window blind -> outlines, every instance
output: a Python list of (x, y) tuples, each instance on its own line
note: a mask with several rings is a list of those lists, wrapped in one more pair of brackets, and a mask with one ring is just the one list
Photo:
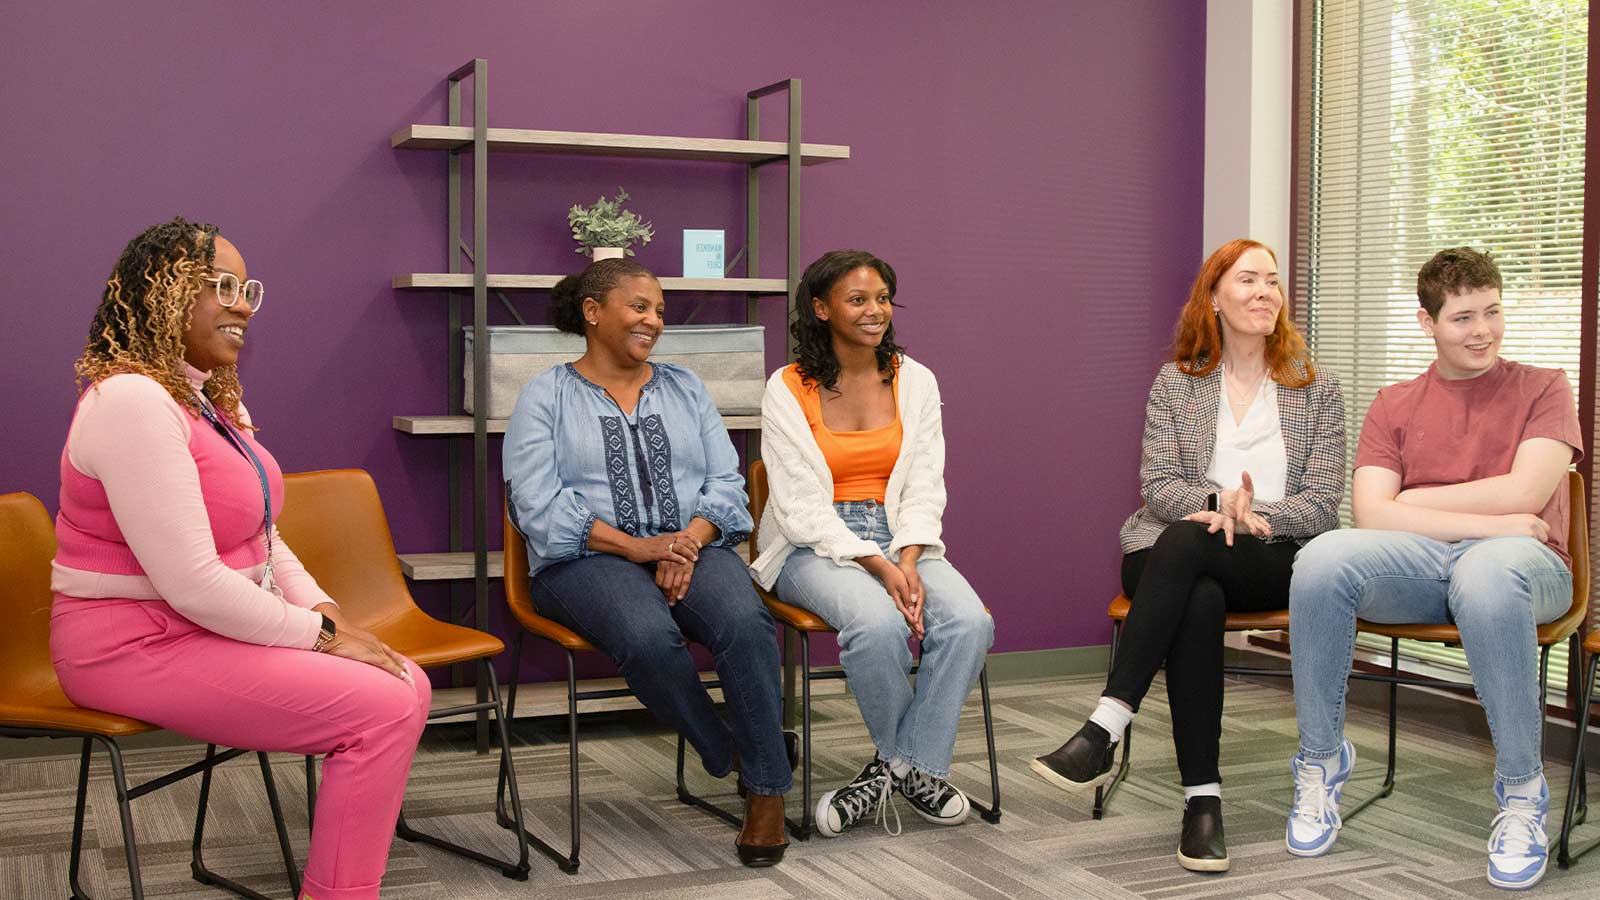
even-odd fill
[[(1578, 386), (1588, 0), (1300, 0), (1296, 247), (1292, 265), (1296, 312), (1319, 365), (1339, 376), (1345, 393), (1350, 460), (1368, 407), (1379, 387), (1418, 376), (1434, 358), (1433, 347), (1416, 322), (1415, 272), (1439, 249), (1464, 244), (1493, 252), (1502, 272), (1506, 333), (1501, 355), (1520, 362), (1565, 369), (1575, 390)], [(1461, 650), (1405, 641), (1401, 653), (1464, 669)], [(1566, 645), (1552, 652), (1551, 679), (1556, 698), (1566, 681)], [(1388, 641), (1363, 639), (1363, 646), (1388, 653)], [(1348, 491), (1342, 519), (1350, 523)]]

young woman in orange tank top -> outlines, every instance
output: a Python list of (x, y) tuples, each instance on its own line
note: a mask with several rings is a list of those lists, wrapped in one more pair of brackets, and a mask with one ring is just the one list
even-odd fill
[[(830, 838), (871, 816), (898, 791), (926, 821), (957, 825), (969, 814), (969, 801), (947, 780), (961, 708), (984, 663), (993, 635), (993, 622), (972, 587), (944, 557), (941, 519), (945, 503), (943, 431), (937, 382), (930, 371), (904, 354), (892, 339), (896, 274), (888, 264), (864, 251), (832, 251), (810, 265), (801, 279), (793, 328), (799, 361), (771, 377), (763, 404), (763, 452), (769, 471), (770, 495), (753, 572), (785, 602), (812, 610), (837, 629), (842, 663), (875, 746), (875, 755), (849, 783), (821, 797), (816, 813), (819, 833)], [(922, 640), (921, 668), (914, 687), (907, 678), (911, 661), (907, 638)]]

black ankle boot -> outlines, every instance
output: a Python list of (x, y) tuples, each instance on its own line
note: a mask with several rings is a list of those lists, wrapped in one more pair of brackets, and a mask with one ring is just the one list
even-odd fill
[(1199, 872), (1223, 872), (1229, 869), (1229, 861), (1225, 843), (1220, 796), (1197, 796), (1186, 802), (1177, 857), (1183, 868)]
[(1076, 734), (1055, 751), (1034, 759), (1031, 764), (1034, 771), (1051, 783), (1069, 790), (1080, 790), (1098, 786), (1113, 769), (1116, 747), (1107, 731), (1094, 721), (1086, 721)]

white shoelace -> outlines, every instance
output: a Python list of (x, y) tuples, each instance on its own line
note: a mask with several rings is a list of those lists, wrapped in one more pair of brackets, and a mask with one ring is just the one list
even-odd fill
[(922, 800), (927, 804), (931, 806), (944, 791), (947, 786), (945, 782), (923, 773), (914, 767), (907, 777), (907, 781), (910, 787), (907, 792), (909, 796)]
[[(1296, 759), (1294, 766), (1296, 789), (1290, 817), (1321, 826), (1330, 811), (1332, 791), (1325, 781), (1323, 766)], [(1334, 825), (1340, 824), (1338, 813), (1333, 811), (1332, 816)]]
[[(874, 824), (881, 824), (890, 835), (897, 836), (901, 833), (902, 825), (897, 809), (893, 804), (893, 776), (885, 766), (881, 775), (864, 784), (858, 782), (847, 787), (844, 791), (844, 796), (835, 800), (844, 807), (849, 820), (846, 824), (860, 820), (868, 812), (874, 812)], [(894, 819), (894, 828), (890, 831), (887, 817), (892, 811)]]
[(1516, 796), (1506, 797), (1504, 808), (1491, 823), (1491, 833), (1487, 847), (1489, 854), (1524, 857), (1532, 855), (1529, 851), (1535, 846), (1545, 847), (1548, 843), (1548, 836), (1539, 821), (1539, 811), (1535, 800)]

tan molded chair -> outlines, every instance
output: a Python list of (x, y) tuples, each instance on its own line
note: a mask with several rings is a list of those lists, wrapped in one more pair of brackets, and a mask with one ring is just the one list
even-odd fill
[[(143, 721), (74, 705), (62, 691), (51, 660), (49, 633), (53, 597), (50, 587), (51, 561), (57, 551), (52, 522), (42, 503), (28, 493), (0, 494), (0, 737), (24, 738), (39, 737), (81, 740), (81, 748), (68, 877), (74, 898), (90, 899), (80, 880), (90, 756), (93, 744), (99, 743), (109, 755), (133, 899), (144, 898), (130, 801), (198, 773), (202, 774), (201, 800), (191, 847), (191, 872), (197, 881), (222, 887), (241, 896), (265, 900), (263, 895), (207, 870), (200, 851), (212, 767), (251, 751), (232, 748), (219, 754), (215, 745), (208, 746), (206, 759), (132, 788), (128, 786), (119, 739), (160, 729)], [(290, 885), (298, 896), (300, 884), (267, 755), (257, 753)]]
[[(1228, 632), (1287, 629), (1289, 622), (1287, 609), (1256, 612), (1230, 612), (1225, 616), (1224, 630)], [(1130, 722), (1123, 737), (1118, 768), (1113, 778), (1105, 784), (1097, 786), (1093, 816), (1097, 820), (1102, 818), (1114, 792), (1127, 779), (1130, 763), (1130, 749), (1133, 726)], [(1119, 594), (1108, 607), (1108, 616), (1112, 619), (1113, 630), (1110, 648), (1110, 661), (1114, 663), (1123, 625), (1131, 607), (1131, 600), (1125, 595)], [(1224, 665), (1223, 674), (1251, 676), (1288, 677), (1292, 674), (1287, 668), (1274, 668)]]
[[(1354, 677), (1389, 683), (1388, 732), (1388, 760), (1385, 780), (1376, 793), (1343, 814), (1345, 822), (1379, 799), (1390, 795), (1393, 791), (1396, 759), (1398, 686), (1405, 685), (1472, 691), (1472, 684), (1457, 684), (1399, 674), (1399, 640), (1428, 641), (1455, 645), (1460, 643), (1460, 633), (1454, 625), (1413, 624), (1383, 624), (1357, 620), (1357, 632), (1390, 638), (1390, 670), (1386, 673), (1356, 673)], [(1572, 559), (1573, 590), (1570, 608), (1554, 621), (1537, 627), (1537, 641), (1540, 648), (1540, 698), (1541, 724), (1548, 694), (1548, 661), (1551, 647), (1564, 640), (1572, 640), (1572, 656), (1581, 658), (1576, 634), (1587, 613), (1590, 584), (1590, 569), (1584, 480), (1580, 473), (1571, 472), (1568, 476), (1570, 522), (1567, 546)]]
[[(505, 649), (502, 640), (481, 631), (439, 621), (417, 607), (405, 583), (382, 504), (372, 477), (361, 469), (343, 469), (284, 475), (285, 500), (277, 524), (280, 534), (315, 580), (339, 605), (344, 616), (426, 670), (476, 662), (479, 684), (487, 686), (486, 699), (458, 706), (430, 709), (429, 720), (482, 712), (493, 713), (499, 737), (501, 777), (510, 772), (513, 822), (520, 827), (522, 812), (518, 799), (506, 720), (491, 660)], [(510, 863), (410, 828), (402, 811), (395, 833), (409, 841), (419, 841), (500, 870), (508, 878), (526, 881), (530, 869), (528, 847), (518, 826), (518, 859)], [(315, 758), (307, 757), (308, 806), (314, 806)]]
[[(537, 835), (524, 831), (525, 839), (554, 861), (564, 873), (575, 874), (580, 866), (580, 775), (578, 755), (579, 738), (577, 705), (581, 701), (634, 696), (629, 688), (579, 689), (575, 661), (577, 653), (601, 652), (598, 647), (560, 623), (539, 614), (532, 601), (527, 550), (524, 537), (506, 510), (503, 514), (504, 589), (508, 607), (521, 627), (513, 641), (513, 668), (507, 703), (508, 716), (513, 713), (517, 691), (524, 634), (530, 634), (561, 647), (567, 658), (570, 850), (564, 853)], [(686, 740), (679, 734), (676, 764), (676, 792), (680, 801), (714, 815), (737, 828), (743, 824), (740, 818), (706, 801), (688, 790), (685, 777), (686, 761)], [(502, 812), (501, 823), (505, 828), (518, 827), (521, 823), (513, 824)], [(720, 682), (714, 679), (702, 682), (709, 689), (720, 687)], [(505, 777), (502, 772), (502, 790), (497, 793), (497, 799), (503, 796)]]
[(1593, 839), (1575, 851), (1570, 851), (1569, 844), (1572, 830), (1584, 822), (1586, 815), (1586, 793), (1587, 769), (1585, 757), (1585, 739), (1588, 729), (1589, 712), (1595, 700), (1597, 665), (1600, 661), (1600, 629), (1591, 632), (1581, 647), (1588, 656), (1588, 668), (1584, 691), (1576, 719), (1577, 738), (1571, 775), (1569, 782), (1561, 831), (1558, 840), (1558, 866), (1563, 869), (1569, 868), (1573, 861), (1600, 845), (1600, 838)]
[[(808, 839), (814, 822), (811, 798), (812, 763), (811, 744), (810, 690), (811, 681), (846, 679), (846, 674), (841, 668), (813, 672), (810, 661), (810, 637), (814, 634), (832, 634), (834, 630), (826, 621), (808, 610), (782, 602), (773, 592), (756, 585), (756, 589), (770, 613), (783, 628), (796, 633), (800, 641), (802, 748), (802, 817), (799, 822), (789, 821), (791, 832), (801, 840)], [(986, 821), (997, 823), (1001, 817), (999, 781), (994, 739), (991, 701), (986, 664), (980, 671), (979, 680), (991, 785), (991, 801), (987, 805), (969, 797), (970, 804)], [(750, 512), (754, 523), (749, 538), (749, 547), (757, 547), (758, 531), (769, 493), (767, 475), (762, 460), (750, 462), (747, 479)], [(913, 674), (919, 669), (920, 662), (912, 665)], [(785, 639), (784, 645), (787, 658), (788, 643)]]

